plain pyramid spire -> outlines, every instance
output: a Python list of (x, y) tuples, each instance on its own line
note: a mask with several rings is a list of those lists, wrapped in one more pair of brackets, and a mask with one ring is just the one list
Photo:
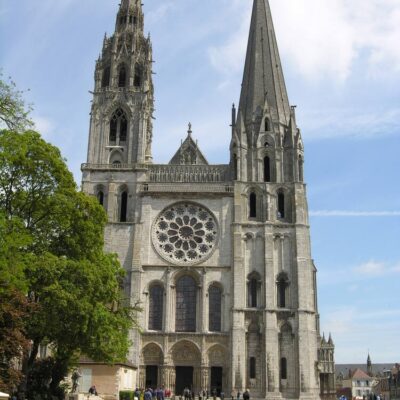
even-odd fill
[(290, 120), (290, 108), (279, 54), (277, 44), (270, 6), (268, 0), (254, 0), (248, 44), (242, 86), (239, 109), (239, 114), (246, 125), (262, 114), (267, 106), (273, 122), (279, 122), (287, 125)]

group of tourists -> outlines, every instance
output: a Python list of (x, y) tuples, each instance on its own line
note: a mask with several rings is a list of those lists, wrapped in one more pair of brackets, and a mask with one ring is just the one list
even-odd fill
[(154, 389), (150, 387), (143, 389), (136, 388), (134, 394), (135, 399), (140, 400), (164, 400), (171, 397), (171, 392), (169, 389), (165, 389), (163, 386)]
[[(170, 399), (172, 394), (170, 390), (166, 389), (162, 386), (154, 389), (150, 387), (143, 389), (136, 388), (134, 392), (134, 396), (135, 400), (161, 400)], [(218, 390), (214, 387), (211, 391), (203, 389), (199, 391), (198, 396), (198, 400), (216, 400), (217, 398), (221, 400), (225, 400), (225, 394), (223, 390)], [(179, 400), (196, 400), (196, 395), (189, 387), (185, 387), (181, 395), (177, 394)], [(247, 388), (242, 394), (239, 390), (238, 392), (232, 391), (231, 396), (231, 400), (250, 400), (250, 392)]]

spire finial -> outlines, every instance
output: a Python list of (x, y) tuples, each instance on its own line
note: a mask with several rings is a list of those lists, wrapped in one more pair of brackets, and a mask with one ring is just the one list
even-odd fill
[(192, 125), (190, 121), (188, 124), (188, 136), (191, 137), (192, 131)]

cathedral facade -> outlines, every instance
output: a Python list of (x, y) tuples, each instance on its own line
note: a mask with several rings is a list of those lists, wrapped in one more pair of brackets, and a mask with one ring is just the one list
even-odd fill
[(249, 389), (253, 398), (282, 399), (317, 399), (320, 395), (320, 381), (325, 374), (324, 385), (328, 385), (333, 368), (333, 343), (320, 338), (317, 302), (316, 271), (311, 254), (306, 188), (303, 179), (304, 149), (301, 134), (296, 122), (295, 109), (289, 103), (268, 0), (254, 0), (253, 10), (239, 108), (232, 107), (232, 133), (229, 165), (210, 165), (193, 137), (190, 124), (186, 138), (168, 164), (154, 164), (152, 157), (154, 94), (152, 79), (152, 48), (150, 38), (143, 35), (144, 17), (140, 0), (121, 0), (114, 35), (104, 38), (102, 53), (96, 65), (87, 162), (82, 166), (84, 191), (96, 197), (106, 210), (109, 220), (105, 233), (106, 250), (117, 254), (127, 273), (126, 291), (132, 304), (140, 303), (143, 309), (139, 316), (141, 330), (132, 332), (129, 362), (138, 368), (138, 387), (163, 386), (180, 396), (185, 386), (198, 393), (201, 389), (223, 391), (228, 395)]

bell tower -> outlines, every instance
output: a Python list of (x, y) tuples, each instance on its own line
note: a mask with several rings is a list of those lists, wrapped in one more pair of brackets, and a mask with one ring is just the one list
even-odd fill
[(316, 273), (311, 254), (306, 188), (303, 182), (303, 144), (300, 131), (297, 126), (294, 105), (290, 107), (270, 9), (269, 0), (253, 0), (253, 9), (238, 111), (234, 106), (232, 112), (231, 172), (234, 182), (234, 220), (233, 289), (236, 294), (233, 299), (232, 356), (232, 379), (235, 388), (243, 386), (240, 377), (246, 377), (253, 387), (253, 397), (274, 400), (285, 398), (310, 399), (319, 399), (319, 325), (316, 288)]
[(152, 48), (150, 38), (143, 37), (144, 21), (141, 0), (122, 0), (117, 15), (114, 34), (110, 37), (104, 36), (102, 52), (96, 63), (95, 74), (95, 84), (92, 104), (87, 163), (93, 164), (118, 164), (151, 163), (152, 159), (151, 145), (152, 141), (152, 116), (154, 108), (154, 93), (152, 79)]

